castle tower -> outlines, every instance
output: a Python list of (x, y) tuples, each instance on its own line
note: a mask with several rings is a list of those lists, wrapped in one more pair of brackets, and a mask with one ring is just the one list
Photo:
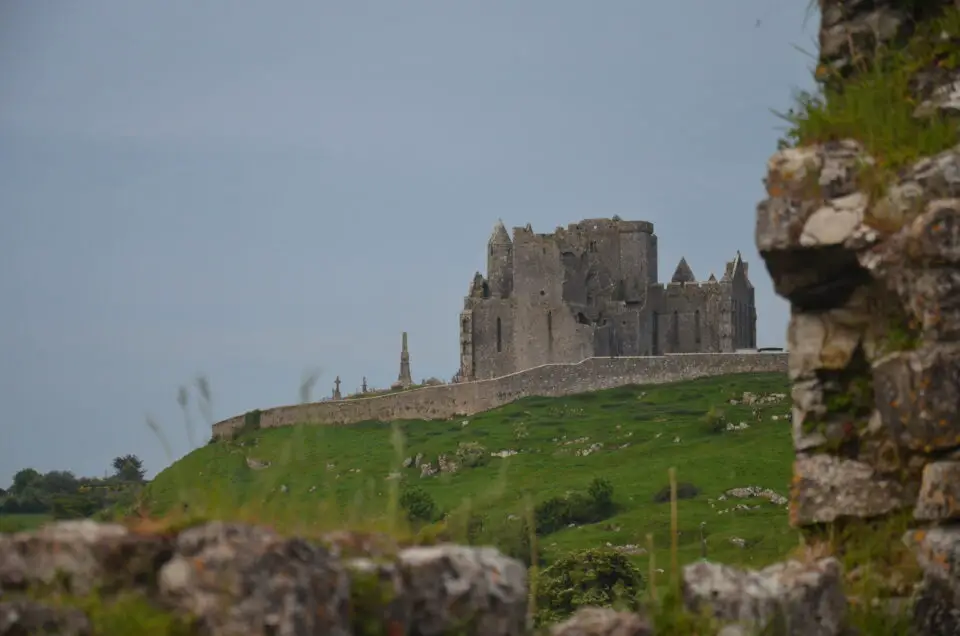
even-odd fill
[(513, 244), (502, 221), (498, 219), (488, 243), (487, 275), (490, 295), (496, 298), (508, 298), (513, 292)]
[(404, 387), (410, 387), (413, 383), (410, 368), (410, 363), (407, 338), (407, 332), (402, 332), (402, 346), (400, 366), (400, 370), (398, 379), (398, 383)]

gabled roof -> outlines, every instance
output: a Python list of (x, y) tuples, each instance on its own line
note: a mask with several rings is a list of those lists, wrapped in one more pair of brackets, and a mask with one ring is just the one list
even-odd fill
[(726, 264), (725, 272), (722, 281), (729, 282), (735, 278), (737, 274), (742, 274), (744, 280), (747, 284), (752, 286), (750, 283), (748, 273), (748, 265), (742, 258), (740, 251), (738, 250), (734, 259)]
[(672, 277), (671, 282), (676, 283), (687, 283), (696, 282), (696, 278), (690, 267), (684, 258), (681, 259)]

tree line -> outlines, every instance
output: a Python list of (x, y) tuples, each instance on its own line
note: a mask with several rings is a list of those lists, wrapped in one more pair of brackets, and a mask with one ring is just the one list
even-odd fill
[(46, 514), (58, 519), (86, 518), (116, 506), (131, 503), (146, 482), (143, 462), (135, 455), (124, 455), (115, 458), (111, 463), (113, 473), (106, 477), (79, 477), (68, 471), (50, 471), (44, 474), (32, 468), (25, 468), (16, 473), (9, 488), (0, 488), (0, 515), (23, 514)]

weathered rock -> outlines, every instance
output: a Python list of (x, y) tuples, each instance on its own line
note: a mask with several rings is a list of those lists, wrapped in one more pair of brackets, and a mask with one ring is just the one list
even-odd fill
[(59, 636), (87, 636), (93, 634), (91, 624), (87, 616), (79, 609), (52, 606), (30, 601), (22, 601), (0, 602), (0, 636), (26, 636), (36, 634), (55, 634)]
[(367, 558), (351, 559), (346, 563), (351, 579), (352, 601), (352, 626), (355, 632), (366, 633), (406, 634), (411, 631), (412, 606), (410, 595), (406, 594), (397, 567), (392, 563), (379, 563)]
[(917, 634), (921, 636), (952, 636), (960, 634), (960, 609), (957, 602), (956, 593), (950, 586), (940, 579), (926, 577), (916, 592), (913, 610), (913, 623)]
[(822, 0), (821, 4), (823, 15), (819, 37), (821, 63), (826, 64), (839, 71), (846, 72), (853, 68), (855, 57), (868, 51), (872, 52), (880, 45), (903, 37), (908, 34), (912, 25), (911, 16), (906, 9), (869, 2), (842, 0)]
[(942, 451), (960, 447), (960, 418), (956, 418), (957, 406), (960, 402), (960, 345), (939, 344), (927, 346), (893, 355), (875, 366), (873, 371), (876, 406), (881, 415), (884, 426), (890, 430), (903, 447), (923, 452)]
[(645, 617), (634, 613), (616, 611), (608, 608), (586, 607), (578, 610), (575, 614), (565, 621), (553, 626), (550, 631), (551, 636), (652, 636), (654, 632), (653, 628)]
[[(919, 103), (913, 113), (914, 117), (923, 118), (938, 115), (953, 115), (960, 114), (960, 69), (948, 69), (933, 65), (930, 69), (914, 78), (912, 89)], [(960, 48), (960, 41), (954, 38), (954, 46)]]
[(135, 534), (118, 524), (101, 524), (88, 520), (49, 524), (34, 532), (5, 535), (0, 534), (0, 589), (21, 590), (37, 585), (62, 587), (63, 591), (82, 596), (98, 589), (108, 592), (147, 585), (153, 581), (156, 571), (172, 554), (171, 541), (165, 537)]
[(794, 463), (794, 477), (791, 489), (790, 520), (792, 525), (797, 526), (832, 522), (841, 517), (868, 518), (890, 513), (909, 504), (902, 484), (898, 480), (881, 478), (871, 466), (862, 462), (826, 454), (800, 455)]
[(697, 612), (706, 607), (720, 620), (734, 622), (758, 631), (773, 626), (778, 631), (770, 632), (784, 635), (823, 636), (840, 634), (845, 619), (847, 602), (842, 587), (842, 567), (836, 559), (828, 558), (808, 563), (790, 561), (774, 565), (759, 571), (745, 570), (708, 562), (698, 562), (683, 568), (683, 591), (685, 603), (690, 610)]
[(910, 531), (904, 536), (904, 541), (913, 551), (924, 573), (923, 583), (917, 593), (914, 609), (914, 622), (919, 634), (951, 635), (960, 633), (960, 527), (952, 526)]
[(298, 539), (285, 539), (267, 530), (251, 526), (214, 522), (181, 532), (176, 542), (177, 554), (161, 570), (159, 575), (160, 589), (163, 599), (180, 612), (194, 616), (203, 632), (223, 636), (264, 636), (275, 634), (303, 635), (318, 634), (349, 634), (349, 580), (343, 567), (326, 549)]
[(756, 242), (773, 280), (776, 291), (800, 308), (825, 309), (841, 306), (868, 277), (858, 264), (854, 253), (842, 245), (861, 224), (867, 200), (857, 192), (857, 176), (860, 166), (871, 161), (857, 141), (845, 140), (815, 146), (780, 150), (769, 160), (765, 184), (769, 196), (757, 208)]
[(921, 520), (943, 520), (960, 518), (960, 461), (940, 461), (927, 464), (923, 470), (921, 487), (914, 513), (915, 518)]
[(398, 555), (397, 566), (405, 589), (413, 609), (412, 622), (417, 625), (417, 633), (426, 636), (439, 636), (457, 628), (466, 628), (470, 634), (497, 636), (524, 634), (526, 626), (527, 603), (526, 568), (518, 561), (505, 557), (493, 548), (473, 548), (451, 545), (409, 548)]
[[(0, 580), (5, 592), (39, 594), (62, 592), (81, 597), (94, 592), (107, 603), (132, 590), (150, 604), (190, 622), (199, 632), (210, 636), (271, 635), (303, 636), (359, 633), (430, 634), (450, 633), (508, 635), (524, 633), (527, 603), (526, 570), (520, 562), (505, 557), (492, 548), (469, 548), (450, 545), (402, 550), (391, 540), (380, 535), (342, 532), (326, 534), (319, 543), (281, 536), (271, 530), (242, 524), (215, 522), (186, 529), (175, 536), (140, 534), (119, 525), (86, 521), (57, 523), (35, 532), (0, 536)], [(59, 613), (59, 606), (22, 605), (15, 602), (0, 603), (0, 635), (34, 633), (44, 624), (53, 625), (54, 633), (84, 634), (89, 627), (80, 614)]]

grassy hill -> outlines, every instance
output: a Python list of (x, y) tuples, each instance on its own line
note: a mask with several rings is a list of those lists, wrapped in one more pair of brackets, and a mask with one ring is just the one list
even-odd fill
[[(797, 544), (797, 535), (788, 528), (786, 507), (760, 499), (717, 499), (729, 489), (755, 486), (787, 494), (793, 455), (788, 419), (789, 401), (761, 405), (762, 419), (757, 422), (752, 406), (729, 403), (747, 392), (758, 394), (789, 393), (787, 378), (779, 374), (741, 374), (665, 385), (633, 386), (560, 398), (530, 398), (472, 417), (446, 421), (369, 422), (345, 427), (301, 426), (250, 432), (232, 441), (214, 442), (193, 452), (159, 474), (147, 490), (151, 513), (175, 512), (185, 507), (198, 514), (252, 519), (298, 531), (339, 527), (393, 529), (398, 490), (418, 485), (454, 517), (467, 510), (495, 525), (529, 516), (530, 506), (571, 491), (585, 491), (595, 476), (612, 483), (617, 514), (601, 522), (569, 527), (538, 539), (540, 552), (549, 560), (566, 551), (588, 547), (645, 545), (647, 533), (653, 533), (657, 564), (669, 565), (670, 503), (657, 503), (654, 496), (668, 485), (668, 468), (676, 467), (678, 481), (693, 484), (701, 493), (679, 502), (680, 563), (700, 557), (700, 524), (705, 521), (710, 559), (758, 566), (774, 561)], [(416, 467), (402, 467), (403, 460), (421, 454), (436, 467), (439, 453), (453, 458), (460, 443), (480, 443), (487, 452), (516, 451), (511, 457), (490, 457), (486, 465), (423, 478)], [(713, 432), (704, 418), (709, 409), (721, 409), (728, 423), (748, 422), (746, 430)], [(628, 549), (637, 561), (646, 564), (644, 551)], [(744, 539), (746, 548), (730, 540)], [(733, 509), (740, 503), (751, 509)]]

